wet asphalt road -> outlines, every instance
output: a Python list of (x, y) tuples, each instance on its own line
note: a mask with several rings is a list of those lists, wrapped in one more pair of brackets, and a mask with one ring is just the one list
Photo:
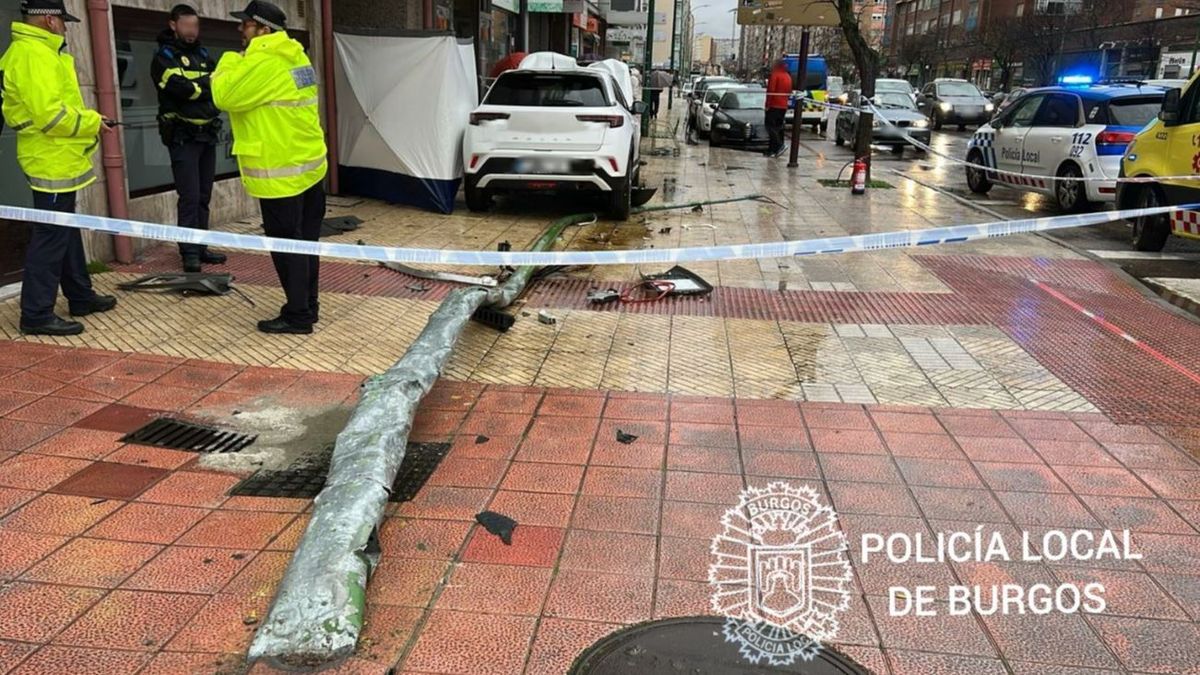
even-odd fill
[[(974, 195), (967, 187), (963, 165), (934, 154), (919, 153), (908, 147), (900, 158), (894, 155), (886, 148), (877, 148), (873, 154), (874, 178), (891, 182), (900, 179), (890, 171), (899, 171), (924, 184), (949, 193), (980, 207), (982, 215), (997, 214), (1005, 218), (1023, 218), (1060, 215), (1053, 197), (997, 185), (986, 195)], [(1073, 247), (1116, 264), (1135, 277), (1173, 277), (1200, 278), (1200, 241), (1171, 237), (1162, 254), (1136, 252), (1131, 245), (1129, 227), (1123, 220), (1101, 225), (1057, 231), (1050, 236)], [(957, 158), (965, 158), (967, 145), (974, 128), (965, 131), (934, 131), (930, 145), (940, 153)], [(848, 150), (806, 134), (806, 143), (835, 157), (853, 155)], [(1112, 209), (1111, 203), (1096, 208)]]

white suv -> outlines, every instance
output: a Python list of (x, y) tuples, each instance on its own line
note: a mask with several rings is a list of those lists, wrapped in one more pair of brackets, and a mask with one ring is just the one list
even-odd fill
[(536, 53), (526, 57), (519, 69), (503, 73), (493, 84), (479, 107), (472, 113), (464, 138), (464, 189), (468, 208), (475, 212), (488, 209), (493, 195), (523, 192), (593, 192), (607, 195), (609, 213), (619, 221), (629, 218), (632, 190), (637, 184), (639, 161), (639, 115), (647, 108), (642, 101), (634, 101), (629, 68), (617, 60), (606, 60), (582, 68), (572, 59), (559, 54)]

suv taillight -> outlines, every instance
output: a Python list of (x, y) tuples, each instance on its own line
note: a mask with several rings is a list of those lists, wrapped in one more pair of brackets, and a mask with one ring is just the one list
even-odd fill
[(511, 116), (507, 113), (493, 112), (474, 112), (470, 114), (470, 125), (478, 125), (482, 122), (489, 121), (507, 120)]
[(602, 123), (607, 124), (611, 128), (617, 128), (623, 126), (624, 122), (624, 117), (620, 115), (576, 115), (577, 120), (584, 122)]
[(1136, 132), (1128, 131), (1117, 131), (1105, 130), (1098, 134), (1095, 141), (1097, 145), (1126, 145), (1132, 142), (1136, 136)]

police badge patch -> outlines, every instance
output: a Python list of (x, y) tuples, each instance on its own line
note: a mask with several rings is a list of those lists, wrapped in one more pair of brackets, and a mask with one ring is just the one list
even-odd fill
[(776, 481), (765, 488), (749, 488), (741, 493), (738, 505), (728, 510), (721, 520), (725, 530), (714, 538), (710, 547), (715, 560), (709, 567), (709, 583), (713, 587), (712, 608), (726, 618), (724, 634), (727, 641), (739, 643), (742, 655), (755, 664), (765, 661), (772, 665), (786, 666), (798, 659), (813, 660), (823, 643), (835, 637), (838, 627), (838, 615), (848, 607), (852, 574), (847, 555), (848, 545), (845, 535), (838, 529), (836, 514), (829, 506), (822, 504), (816, 492), (806, 485), (798, 488)]
[(302, 66), (291, 70), (290, 73), (297, 88), (302, 89), (308, 87), (317, 86), (317, 80), (315, 72), (312, 66)]

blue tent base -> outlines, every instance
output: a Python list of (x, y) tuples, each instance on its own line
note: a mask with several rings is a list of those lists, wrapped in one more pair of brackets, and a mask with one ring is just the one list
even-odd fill
[(445, 214), (452, 214), (461, 179), (441, 180), (420, 178), (377, 169), (339, 165), (339, 192), (346, 195), (352, 195), (381, 200), (394, 204), (402, 204)]

